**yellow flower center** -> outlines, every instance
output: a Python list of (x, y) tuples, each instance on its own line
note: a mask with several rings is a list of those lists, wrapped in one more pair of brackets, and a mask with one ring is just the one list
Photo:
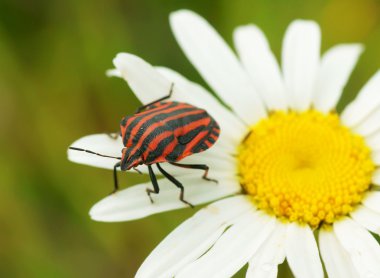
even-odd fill
[(259, 122), (251, 128), (250, 132), (240, 145), (238, 151), (238, 169), (242, 186), (257, 207), (284, 220), (306, 223), (315, 228), (324, 223), (330, 224), (339, 218), (349, 213), (363, 198), (364, 194), (370, 187), (372, 174), (375, 168), (371, 158), (371, 151), (366, 145), (362, 137), (354, 134), (340, 123), (339, 117), (335, 113), (325, 114), (311, 110), (303, 113), (289, 112), (275, 112), (270, 117)]

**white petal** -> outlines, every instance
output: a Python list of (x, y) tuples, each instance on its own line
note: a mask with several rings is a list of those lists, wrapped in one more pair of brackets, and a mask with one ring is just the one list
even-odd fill
[[(101, 154), (110, 156), (121, 157), (123, 147), (122, 141), (120, 135), (115, 139), (111, 136), (107, 134), (96, 134), (83, 137), (74, 142), (70, 147), (72, 147), (84, 149)], [(69, 160), (77, 163), (84, 164), (97, 167), (109, 169), (113, 169), (115, 164), (120, 161), (120, 159), (108, 158), (81, 151), (68, 149), (67, 153)]]
[(106, 71), (106, 76), (111, 77), (117, 77), (122, 78), (122, 74), (119, 70), (115, 69), (110, 69)]
[(369, 147), (373, 150), (375, 150), (380, 151), (380, 132), (377, 132), (373, 134), (365, 137), (366, 142)]
[(361, 90), (355, 100), (348, 105), (342, 113), (341, 118), (342, 122), (347, 126), (352, 127), (358, 124), (362, 121), (376, 109), (380, 106), (380, 71), (378, 71), (366, 84)]
[(369, 192), (362, 202), (365, 206), (377, 212), (378, 213), (380, 213), (380, 192)]
[(334, 231), (322, 229), (319, 232), (319, 242), (320, 252), (324, 262), (328, 276), (330, 278), (354, 278), (359, 277), (355, 269), (352, 265), (351, 259), (348, 254), (343, 248), (333, 232)]
[(368, 136), (375, 133), (380, 130), (380, 107), (377, 109), (356, 126), (354, 127), (354, 131), (359, 134), (363, 136)]
[(189, 103), (196, 106), (207, 110), (210, 115), (216, 119), (221, 128), (221, 134), (230, 139), (229, 142), (233, 144), (232, 148), (236, 148), (236, 145), (247, 132), (247, 128), (243, 122), (235, 115), (224, 107), (206, 90), (201, 86), (188, 80), (178, 73), (170, 69), (162, 67), (157, 67), (157, 70), (170, 81), (175, 83), (178, 90), (173, 94), (173, 100)]
[(192, 217), (183, 223), (165, 238), (153, 251), (144, 262), (136, 274), (136, 278), (145, 277), (143, 278), (154, 277), (173, 277), (182, 267), (196, 259), (209, 249), (224, 231), (228, 225), (242, 214), (247, 211), (252, 209), (252, 204), (243, 196), (238, 196), (216, 202), (201, 210)]
[(309, 226), (300, 226), (299, 224), (293, 223), (288, 225), (286, 245), (286, 255), (288, 263), (293, 273), (297, 277), (323, 277), (323, 271), (321, 262), (319, 257), (318, 248), (312, 231)]
[(212, 26), (197, 14), (187, 10), (181, 10), (171, 14), (170, 18), (170, 22), (172, 29), (177, 41), (191, 62), (197, 69), (210, 86), (234, 111), (238, 115), (248, 124), (252, 124), (266, 116), (265, 108), (254, 88), (248, 75), (243, 69), (237, 58), (218, 33), (214, 30)]
[(145, 104), (151, 102), (167, 95), (168, 95), (171, 86), (171, 82), (158, 73), (153, 67), (142, 59), (134, 55), (127, 53), (119, 53), (113, 61), (116, 68), (121, 74), (123, 78), (127, 81), (129, 85), (140, 101)]
[(380, 232), (380, 214), (364, 206), (358, 206), (350, 215), (356, 222), (360, 224), (367, 229), (375, 233), (379, 234)]
[(380, 169), (376, 169), (373, 174), (372, 180), (372, 184), (373, 183), (376, 185), (380, 185)]
[[(98, 221), (113, 222), (124, 221), (141, 218), (157, 213), (181, 208), (189, 206), (179, 200), (179, 196), (180, 190), (167, 179), (158, 180), (160, 188), (160, 193), (152, 196), (154, 203), (152, 204), (146, 193), (146, 188), (153, 188), (150, 182), (137, 185), (117, 192), (105, 198), (93, 206), (90, 212), (91, 218)], [(218, 178), (219, 184), (201, 179), (199, 175), (195, 176), (185, 176), (178, 179), (185, 186), (185, 200), (195, 205), (204, 203), (237, 193), (241, 190), (235, 178), (226, 177), (221, 174)]]
[(334, 231), (339, 241), (350, 257), (355, 268), (361, 277), (380, 277), (380, 248), (377, 242), (374, 238), (368, 231), (352, 220), (348, 218), (346, 218), (334, 224)]
[(314, 106), (316, 109), (326, 113), (335, 108), (341, 96), (349, 77), (355, 66), (358, 59), (364, 48), (361, 44), (342, 44), (334, 47), (327, 51), (323, 56), (317, 79), (316, 88), (314, 95)]
[(286, 229), (286, 225), (280, 222), (276, 221), (276, 226), (274, 230), (270, 236), (260, 248), (257, 252), (249, 262), (249, 267), (246, 274), (246, 278), (276, 278), (278, 271), (278, 265), (284, 262), (285, 256)]
[(287, 90), (288, 102), (293, 109), (300, 111), (308, 109), (311, 104), (319, 65), (321, 36), (319, 27), (314, 21), (296, 20), (291, 23), (287, 30), (284, 38), (282, 56), (282, 63), (284, 78)]
[(271, 110), (287, 110), (287, 105), (284, 84), (279, 66), (276, 59), (269, 46), (268, 42), (263, 33), (259, 28), (254, 25), (248, 25), (246, 26), (238, 27), (234, 33), (234, 42), (242, 63), (245, 68), (250, 75), (257, 91), (264, 101), (267, 107)]
[(372, 153), (372, 157), (371, 157), (373, 162), (376, 166), (380, 166), (380, 151), (376, 151)]
[(273, 230), (275, 226), (275, 220), (273, 217), (269, 217), (259, 212), (249, 212), (242, 216), (236, 224), (231, 227), (222, 235), (211, 249), (197, 260), (190, 264), (175, 277), (179, 278), (190, 277), (230, 277), (246, 264), (251, 256), (252, 256)]

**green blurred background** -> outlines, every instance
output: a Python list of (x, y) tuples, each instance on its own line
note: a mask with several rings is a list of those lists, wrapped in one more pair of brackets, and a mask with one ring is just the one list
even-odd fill
[[(108, 194), (112, 188), (112, 177), (109, 171), (70, 163), (66, 158), (66, 149), (75, 139), (88, 134), (115, 131), (122, 116), (133, 112), (139, 103), (123, 80), (105, 78), (105, 70), (112, 67), (112, 59), (120, 50), (137, 54), (153, 64), (168, 66), (203, 84), (202, 80), (185, 58), (172, 36), (168, 22), (169, 12), (188, 7), (206, 17), (230, 43), (234, 26), (255, 22), (265, 31), (277, 56), (280, 54), (282, 37), (288, 23), (297, 17), (317, 20), (321, 24), (323, 35), (323, 51), (335, 43), (362, 42), (367, 47), (347, 87), (340, 107), (355, 96), (356, 92), (380, 66), (380, 2), (375, 0), (288, 1), (272, 0), (247, 1), (169, 0), (112, 0), (106, 1), (90, 0), (0, 0), (0, 223), (0, 277), (132, 277), (143, 260), (165, 235), (195, 211), (190, 209), (166, 213), (127, 223), (98, 223), (90, 220), (88, 210), (96, 202)], [(122, 184), (128, 186), (148, 179), (128, 172), (122, 179)]]

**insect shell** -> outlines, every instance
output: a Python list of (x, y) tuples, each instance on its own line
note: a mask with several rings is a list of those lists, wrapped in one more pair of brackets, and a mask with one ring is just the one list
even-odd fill
[(142, 107), (137, 113), (131, 116), (127, 116), (122, 119), (120, 125), (122, 141), (125, 147), (122, 151), (122, 156), (120, 166), (122, 170), (128, 170), (142, 164), (149, 165), (164, 162), (176, 162), (194, 153), (198, 153), (206, 150), (212, 146), (219, 137), (220, 129), (216, 121), (204, 110), (196, 107), (189, 104), (172, 101), (161, 101)]

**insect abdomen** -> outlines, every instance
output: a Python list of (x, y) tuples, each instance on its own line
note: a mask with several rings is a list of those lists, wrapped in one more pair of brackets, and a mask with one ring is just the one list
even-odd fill
[(173, 151), (167, 155), (167, 161), (173, 162), (178, 161), (194, 153), (198, 153), (206, 150), (214, 144), (218, 138), (220, 130), (218, 125), (213, 118), (212, 118), (206, 113), (207, 117), (199, 121), (199, 125), (192, 124), (192, 129), (189, 125), (186, 129), (186, 133), (178, 138), (179, 144), (175, 147)]

